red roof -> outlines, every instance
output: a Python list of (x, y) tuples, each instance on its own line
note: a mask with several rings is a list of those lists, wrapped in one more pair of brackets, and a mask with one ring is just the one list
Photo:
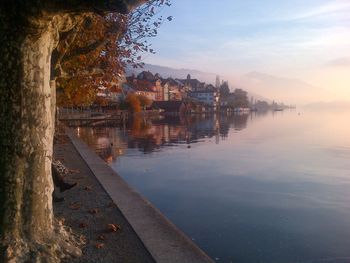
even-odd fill
[(146, 80), (139, 80), (135, 78), (129, 78), (128, 80), (128, 84), (137, 91), (150, 92), (155, 92), (155, 86), (156, 88), (155, 82), (151, 82)]

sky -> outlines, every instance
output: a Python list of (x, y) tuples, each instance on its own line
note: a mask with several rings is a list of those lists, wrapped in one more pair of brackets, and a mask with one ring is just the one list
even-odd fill
[[(145, 57), (146, 63), (172, 67), (194, 69), (217, 74), (228, 80), (232, 87), (242, 86), (255, 92), (263, 93), (263, 87), (270, 85), (269, 80), (251, 79), (251, 72), (257, 72), (280, 78), (284, 78), (303, 81), (312, 86), (312, 90), (304, 89), (305, 94), (312, 92), (315, 96), (307, 96), (303, 102), (311, 101), (350, 100), (350, 0), (209, 0), (172, 0), (172, 6), (161, 11), (162, 15), (166, 16), (170, 15), (174, 17), (173, 21), (163, 24), (157, 37), (150, 41), (158, 54)], [(288, 100), (288, 93), (293, 93), (291, 84), (279, 94), (287, 94), (276, 99)], [(274, 96), (270, 90), (260, 95)], [(300, 95), (297, 99), (303, 100), (303, 90), (299, 90)], [(260, 82), (259, 89), (255, 86), (256, 82)]]

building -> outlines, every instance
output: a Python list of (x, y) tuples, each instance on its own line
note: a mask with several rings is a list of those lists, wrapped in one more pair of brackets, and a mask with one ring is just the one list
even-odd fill
[(116, 85), (111, 86), (108, 90), (107, 97), (107, 98), (112, 101), (114, 102), (118, 102), (123, 97), (122, 88)]
[(189, 97), (193, 99), (203, 103), (213, 108), (213, 110), (216, 110), (219, 106), (219, 91), (212, 85), (208, 85), (203, 89), (199, 89), (192, 91), (189, 93)]
[(138, 80), (134, 82), (134, 84), (135, 94), (144, 96), (153, 101), (155, 101), (157, 98), (157, 93), (155, 83), (150, 82), (141, 80)]
[(141, 79), (132, 77), (127, 77), (127, 82), (123, 84), (123, 93), (125, 97), (128, 93), (133, 93), (137, 95), (141, 95), (144, 96), (153, 101), (156, 100), (157, 94), (156, 87), (156, 83)]
[(155, 82), (156, 92), (156, 101), (168, 101), (169, 99), (169, 92), (168, 87), (163, 86), (163, 81), (162, 83), (161, 79), (157, 79)]
[(130, 93), (134, 93), (135, 91), (134, 86), (133, 88), (132, 82), (126, 82), (122, 84), (122, 92), (124, 96), (125, 96)]
[(187, 112), (187, 108), (186, 104), (182, 101), (154, 101), (152, 105), (152, 108), (162, 110), (167, 113), (180, 113), (182, 114)]
[[(145, 90), (152, 90), (155, 92), (154, 101), (165, 101), (169, 100), (169, 91), (167, 87), (166, 87), (162, 84), (162, 80), (159, 74), (157, 74), (153, 75), (151, 72), (147, 71), (143, 71), (138, 75), (136, 79), (136, 83), (142, 83), (142, 85), (141, 86), (145, 88)], [(146, 84), (144, 83), (148, 83), (148, 87), (144, 87)], [(138, 89), (141, 91), (140, 89), (141, 87)]]
[(150, 71), (142, 71), (142, 72), (138, 74), (137, 79), (140, 80), (145, 80), (151, 82), (155, 82), (157, 80), (157, 76), (153, 75)]
[(178, 79), (178, 81), (182, 82), (184, 86), (184, 89), (189, 92), (191, 91), (195, 91), (204, 89), (205, 87), (205, 83), (203, 82), (201, 82), (197, 79), (192, 79), (190, 75), (191, 74), (188, 74), (186, 79)]
[(164, 93), (168, 94), (166, 98), (163, 99), (166, 101), (168, 100), (173, 101), (179, 101), (183, 99), (186, 95), (184, 91), (184, 87), (183, 83), (177, 80), (170, 78), (166, 79), (165, 78), (162, 82), (162, 86), (164, 87)]

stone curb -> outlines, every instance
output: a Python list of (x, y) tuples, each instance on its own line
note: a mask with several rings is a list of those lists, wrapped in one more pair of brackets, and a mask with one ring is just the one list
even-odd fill
[(180, 230), (146, 199), (132, 188), (109, 166), (91, 149), (74, 134), (71, 130), (67, 129), (67, 134), (76, 149), (105, 190), (116, 204), (122, 213), (139, 237), (149, 252), (157, 263), (201, 263), (214, 262), (210, 257), (197, 246)]

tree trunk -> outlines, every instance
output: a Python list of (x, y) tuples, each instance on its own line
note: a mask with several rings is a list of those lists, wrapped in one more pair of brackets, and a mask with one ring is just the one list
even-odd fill
[[(0, 138), (1, 146), (0, 165), (1, 177), (0, 182), (1, 192), (1, 219), (2, 257), (5, 262), (33, 262), (37, 260), (45, 262), (54, 262), (59, 260), (57, 243), (62, 243), (57, 232), (63, 232), (54, 229), (52, 202), (52, 196), (53, 186), (51, 174), (51, 168), (54, 127), (55, 101), (55, 82), (50, 80), (51, 54), (58, 41), (58, 32), (57, 27), (61, 21), (58, 16), (36, 22), (38, 26), (35, 30), (23, 37), (12, 34), (8, 34), (8, 41), (2, 44), (5, 52), (0, 59), (1, 67), (1, 76), (0, 97), (1, 103), (0, 120), (1, 134)], [(69, 249), (69, 244), (62, 246)]]
[(87, 0), (56, 1), (18, 0), (0, 0), (0, 7), (0, 157), (0, 262), (59, 262), (61, 257), (66, 254), (78, 256), (81, 252), (72, 245), (73, 240), (62, 227), (54, 223), (52, 204), (52, 197), (53, 185), (51, 174), (51, 166), (54, 128), (55, 96), (55, 82), (51, 78), (51, 55), (53, 50), (57, 45), (60, 31), (68, 31), (82, 19), (84, 13), (99, 10), (99, 12), (114, 11), (126, 11), (144, 1), (140, 0), (103, 0), (99, 1)]

